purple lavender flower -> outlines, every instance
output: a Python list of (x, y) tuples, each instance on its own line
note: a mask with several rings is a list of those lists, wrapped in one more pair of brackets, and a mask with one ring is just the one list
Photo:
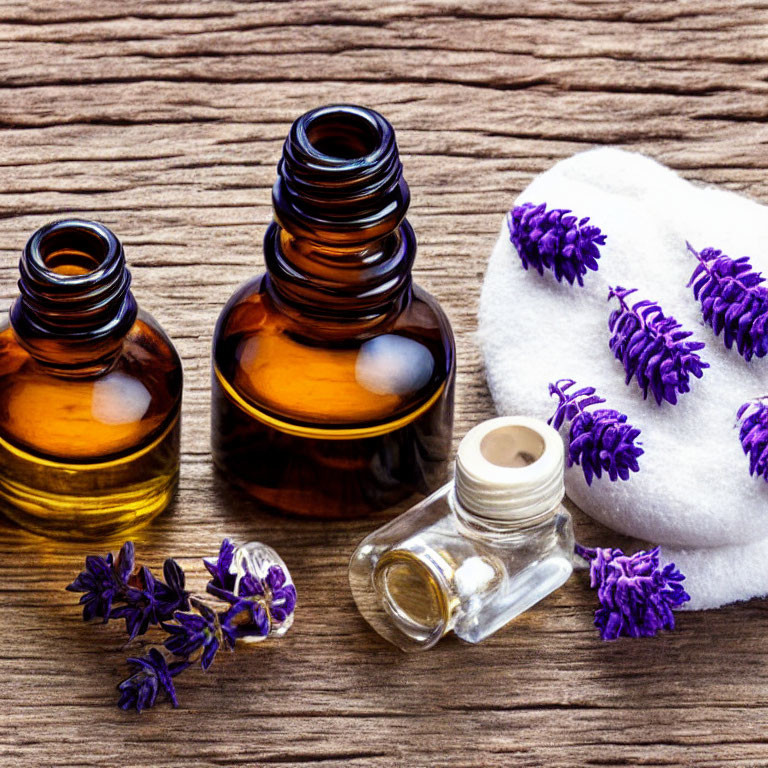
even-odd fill
[(271, 565), (268, 570), (266, 576), (262, 579), (255, 575), (250, 573), (245, 574), (241, 579), (238, 592), (240, 596), (262, 596), (267, 599), (271, 618), (280, 624), (294, 611), (296, 600), (296, 590), (292, 584), (286, 584), (286, 577), (282, 568), (278, 565)]
[(207, 583), (207, 592), (234, 605), (240, 602), (241, 598), (256, 597), (264, 597), (268, 606), (271, 620), (278, 624), (285, 622), (294, 611), (296, 602), (296, 591), (293, 584), (288, 583), (283, 568), (275, 564), (271, 565), (263, 577), (251, 571), (242, 572), (238, 583), (236, 573), (231, 572), (235, 554), (235, 546), (226, 538), (222, 543), (218, 557), (215, 561), (208, 559), (204, 560), (205, 566), (213, 578)]
[(204, 558), (203, 564), (212, 576), (206, 587), (208, 592), (222, 599), (229, 600), (235, 597), (233, 593), (237, 575), (231, 571), (234, 556), (235, 546), (227, 537), (222, 542), (218, 556), (215, 560), (211, 558)]
[[(242, 575), (238, 589), (238, 596), (244, 596), (248, 597), (253, 596), (265, 596), (265, 581), (250, 571)], [(237, 596), (231, 596), (236, 600)]]
[(281, 566), (273, 565), (269, 569), (264, 581), (267, 587), (270, 613), (273, 621), (280, 623), (284, 622), (293, 612), (296, 604), (296, 591), (293, 584), (286, 584), (286, 576)]
[(192, 598), (190, 602), (193, 612), (176, 612), (173, 623), (162, 622), (161, 626), (169, 634), (164, 643), (165, 650), (177, 657), (188, 665), (199, 655), (202, 669), (206, 670), (211, 666), (221, 646), (233, 651), (238, 640), (250, 641), (265, 638), (270, 634), (271, 626), (270, 614), (264, 605), (265, 597), (250, 596), (237, 599), (224, 610), (218, 613), (198, 598)]
[(75, 592), (84, 592), (79, 601), (83, 608), (83, 619), (87, 621), (97, 617), (103, 618), (105, 623), (109, 620), (113, 602), (120, 601), (134, 569), (134, 547), (132, 542), (126, 542), (121, 549), (116, 560), (111, 553), (105, 557), (95, 556), (86, 557), (86, 567), (66, 589)]
[(124, 596), (126, 604), (113, 609), (110, 614), (110, 619), (124, 618), (127, 631), (132, 641), (138, 634), (144, 634), (150, 625), (156, 625), (160, 620), (158, 613), (158, 604), (156, 594), (156, 582), (149, 568), (145, 566), (140, 570), (140, 578), (127, 587)]
[(749, 469), (750, 475), (756, 475), (768, 482), (768, 405), (763, 398), (742, 404), (737, 413), (740, 428), (739, 437), (744, 453), (749, 456)]
[(606, 238), (598, 227), (588, 224), (589, 216), (579, 220), (566, 209), (547, 210), (544, 203), (537, 206), (532, 203), (525, 203), (514, 208), (508, 216), (510, 239), (517, 250), (524, 269), (528, 270), (529, 264), (542, 276), (545, 269), (551, 270), (559, 283), (563, 278), (571, 285), (576, 281), (583, 287), (583, 276), (590, 270), (597, 271), (600, 254), (598, 246), (604, 245)]
[(238, 639), (257, 639), (266, 637), (270, 633), (271, 625), (269, 616), (262, 603), (246, 598), (242, 598), (233, 603), (227, 610), (219, 614), (219, 619), (222, 632), (229, 646), (233, 647)]
[(146, 566), (139, 568), (135, 567), (133, 542), (125, 542), (115, 560), (110, 552), (106, 557), (90, 556), (86, 558), (86, 567), (69, 586), (66, 590), (85, 593), (79, 601), (83, 606), (83, 619), (88, 620), (101, 616), (105, 622), (112, 619), (124, 618), (131, 639), (146, 632), (149, 626), (171, 618), (174, 611), (188, 609), (188, 594), (184, 588), (184, 574), (176, 562), (168, 558), (164, 566), (164, 573), (167, 583), (156, 579)]
[(185, 573), (175, 560), (169, 558), (164, 561), (163, 569), (164, 581), (156, 580), (155, 595), (157, 603), (157, 613), (161, 618), (173, 615), (178, 611), (184, 611), (188, 609), (188, 593), (185, 588)]
[[(115, 573), (119, 584), (127, 584), (135, 569), (135, 549), (132, 541), (126, 541), (119, 551), (114, 564)], [(112, 557), (110, 552), (108, 559)]]
[(577, 544), (575, 548), (576, 554), (588, 561), (590, 568), (590, 586), (597, 589), (598, 597), (601, 607), (596, 611), (594, 623), (604, 641), (610, 641), (622, 637), (646, 637), (653, 636), (662, 630), (672, 630), (675, 626), (673, 610), (691, 599), (680, 584), (686, 577), (671, 563), (659, 569), (659, 547), (648, 552), (640, 551), (628, 557), (621, 549), (599, 548), (585, 548)]
[(215, 611), (195, 599), (193, 606), (200, 613), (187, 613), (177, 612), (174, 616), (176, 624), (162, 623), (162, 627), (169, 635), (164, 644), (167, 649), (176, 656), (188, 658), (202, 647), (201, 666), (203, 670), (207, 670), (213, 661), (220, 645), (218, 620)]
[(105, 558), (98, 556), (86, 556), (85, 568), (66, 589), (75, 592), (84, 592), (79, 602), (83, 607), (83, 620), (87, 621), (97, 617), (103, 617), (105, 623), (109, 620), (112, 604), (121, 587), (118, 581), (118, 577), (114, 569), (113, 558), (111, 553)]
[(159, 690), (164, 690), (174, 707), (179, 707), (172, 678), (190, 665), (186, 662), (175, 662), (169, 665), (161, 652), (153, 647), (145, 656), (140, 658), (134, 657), (127, 660), (132, 672), (131, 676), (119, 684), (120, 697), (118, 705), (121, 709), (126, 710), (135, 708), (139, 713), (144, 709), (151, 708), (155, 703)]
[(703, 342), (685, 341), (693, 332), (681, 330), (681, 325), (671, 316), (665, 317), (658, 303), (647, 300), (638, 301), (630, 308), (625, 299), (637, 290), (618, 287), (609, 289), (609, 300), (616, 297), (620, 306), (611, 313), (608, 325), (612, 334), (609, 345), (615, 356), (623, 365), (626, 373), (626, 385), (634, 376), (646, 399), (650, 390), (659, 405), (665, 400), (675, 405), (678, 395), (689, 391), (690, 374), (700, 379), (708, 363), (702, 361), (696, 352), (705, 346)]
[(711, 326), (716, 336), (723, 332), (723, 341), (726, 348), (731, 349), (735, 340), (738, 352), (748, 361), (754, 356), (760, 358), (768, 354), (768, 289), (762, 284), (765, 280), (762, 274), (752, 270), (748, 257), (733, 259), (714, 248), (705, 248), (699, 254), (690, 243), (686, 243), (689, 250), (699, 261), (687, 286), (693, 286), (694, 297), (701, 303), (703, 320)]
[(175, 707), (177, 702), (172, 678), (199, 658), (203, 670), (209, 669), (222, 646), (232, 651), (238, 640), (249, 642), (285, 634), (292, 624), (297, 593), (283, 562), (274, 550), (258, 542), (235, 546), (225, 538), (217, 558), (203, 560), (211, 576), (206, 589), (218, 599), (221, 611), (209, 605), (210, 599), (205, 597), (190, 597), (185, 588), (185, 573), (173, 559), (166, 559), (163, 570), (165, 581), (156, 580), (149, 568), (135, 566), (133, 545), (129, 542), (124, 545), (115, 561), (112, 555), (86, 558), (86, 568), (67, 589), (83, 592), (84, 617), (124, 618), (131, 640), (154, 624), (159, 624), (167, 634), (165, 641), (140, 658), (130, 658), (131, 675), (118, 686), (121, 693), (119, 705), (122, 709), (136, 708), (139, 712), (155, 705), (159, 691), (164, 690)]
[(549, 385), (549, 393), (557, 395), (559, 402), (553, 415), (548, 422), (558, 431), (565, 421), (570, 421), (569, 441), (567, 463), (569, 467), (574, 464), (581, 465), (587, 484), (591, 485), (593, 477), (601, 478), (603, 471), (607, 472), (611, 481), (628, 480), (630, 471), (635, 472), (639, 471), (638, 459), (644, 452), (635, 441), (642, 431), (627, 423), (627, 416), (611, 409), (585, 410), (594, 405), (604, 403), (604, 399), (596, 395), (594, 387), (586, 387), (570, 392), (566, 391), (576, 385), (573, 379), (563, 379)]

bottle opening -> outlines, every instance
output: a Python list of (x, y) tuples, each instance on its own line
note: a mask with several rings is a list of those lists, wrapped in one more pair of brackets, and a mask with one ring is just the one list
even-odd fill
[(463, 511), (476, 517), (515, 527), (528, 527), (538, 524), (553, 514), (564, 497), (564, 447), (561, 437), (551, 426), (537, 419), (520, 416), (489, 419), (470, 430), (461, 442), (457, 454), (455, 480), (456, 499)]
[(388, 121), (376, 111), (350, 104), (323, 106), (305, 113), (294, 121), (285, 142), (272, 195), (275, 220), (265, 236), (265, 264), (270, 277), (269, 287), (288, 308), (292, 307), (332, 321), (377, 322), (377, 318), (396, 309), (406, 298), (411, 282), (411, 268), (416, 252), (415, 236), (405, 217), (411, 197), (403, 176), (394, 131)]
[(124, 336), (134, 323), (137, 313), (136, 303), (130, 291), (131, 274), (126, 267), (122, 246), (114, 233), (102, 224), (82, 219), (69, 219), (50, 223), (35, 232), (24, 247), (20, 261), (19, 297), (11, 307), (10, 321), (18, 340), (35, 359), (62, 374), (89, 375), (94, 370), (101, 370), (119, 351)]
[(321, 113), (312, 119), (306, 129), (309, 142), (317, 152), (331, 158), (342, 160), (356, 160), (372, 154), (379, 146), (381, 138), (376, 125), (355, 112), (342, 109)]
[(480, 442), (480, 453), (489, 462), (500, 467), (526, 467), (540, 459), (545, 449), (544, 441), (538, 432), (521, 425), (513, 425), (500, 427), (486, 434)]
[(46, 269), (58, 275), (67, 276), (77, 276), (89, 274), (99, 268), (106, 258), (110, 247), (96, 232), (74, 228), (70, 230), (61, 230), (52, 232), (42, 238), (39, 247), (40, 256)]
[(381, 605), (390, 621), (374, 621), (374, 626), (383, 636), (405, 650), (431, 647), (446, 633), (450, 616), (450, 609), (443, 589), (433, 573), (422, 561), (409, 551), (393, 550), (383, 555), (377, 564), (374, 574), (374, 587)]

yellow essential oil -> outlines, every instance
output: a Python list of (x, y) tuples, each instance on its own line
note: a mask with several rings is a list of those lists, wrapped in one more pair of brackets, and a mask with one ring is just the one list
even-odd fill
[(112, 232), (101, 224), (82, 220), (66, 220), (47, 225), (34, 234), (25, 247), (20, 264), (20, 293), (0, 331), (0, 506), (11, 519), (40, 534), (65, 538), (92, 538), (116, 533), (150, 520), (167, 506), (175, 491), (178, 474), (182, 369), (175, 348), (154, 319), (138, 308), (132, 294), (122, 246)]

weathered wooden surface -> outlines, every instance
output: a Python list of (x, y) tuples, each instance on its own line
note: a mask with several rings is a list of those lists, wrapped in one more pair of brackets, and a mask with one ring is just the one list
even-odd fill
[[(208, 455), (208, 348), (216, 313), (237, 284), (261, 269), (260, 239), (270, 217), (269, 192), (282, 141), (292, 119), (311, 106), (334, 101), (360, 102), (381, 109), (395, 124), (413, 196), (411, 220), (420, 239), (417, 279), (443, 301), (458, 334), (459, 370), (457, 435), (493, 412), (473, 335), (479, 283), (503, 213), (530, 178), (559, 159), (595, 144), (616, 144), (649, 153), (695, 179), (740, 190), (768, 202), (768, 3), (757, 0), (622, 2), (535, 0), (388, 3), (367, 1), (31, 2), (0, 2), (0, 297), (5, 305), (15, 293), (17, 255), (28, 234), (47, 221), (69, 211), (102, 220), (123, 237), (140, 302), (161, 319), (183, 355), (186, 377), (181, 491), (175, 509), (136, 537), (140, 555), (153, 567), (172, 553), (203, 583), (199, 557), (214, 552), (223, 533), (270, 542), (284, 555), (295, 576), (300, 598), (295, 627), (283, 641), (224, 658), (207, 674), (190, 670), (177, 683), (182, 706), (174, 712), (165, 703), (140, 717), (118, 711), (113, 702), (126, 655), (119, 627), (83, 626), (72, 594), (62, 591), (90, 548), (37, 540), (6, 523), (0, 523), (0, 766), (108, 766), (269, 765), (388, 766), (767, 765), (768, 614), (760, 601), (711, 613), (680, 616), (679, 632), (644, 642), (601, 643), (590, 623), (594, 596), (579, 578), (481, 647), (467, 649), (449, 638), (428, 654), (403, 656), (378, 639), (357, 615), (347, 586), (346, 561), (356, 542), (382, 519), (341, 524), (286, 520), (265, 513), (222, 487), (213, 474)], [(597, 542), (603, 532), (578, 515), (580, 538)]]

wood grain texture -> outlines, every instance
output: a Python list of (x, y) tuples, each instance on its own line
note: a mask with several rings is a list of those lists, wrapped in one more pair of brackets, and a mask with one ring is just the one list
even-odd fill
[[(37, 2), (0, 1), (0, 298), (6, 306), (14, 294), (18, 253), (33, 229), (67, 212), (101, 219), (124, 241), (140, 302), (163, 322), (183, 356), (186, 378), (181, 489), (174, 509), (135, 537), (141, 557), (154, 567), (172, 553), (189, 569), (191, 583), (204, 583), (199, 558), (214, 552), (223, 534), (264, 540), (280, 550), (294, 573), (300, 598), (295, 627), (284, 640), (222, 659), (208, 674), (189, 670), (179, 681), (180, 710), (161, 705), (138, 718), (113, 706), (127, 651), (118, 627), (83, 626), (72, 595), (63, 591), (92, 547), (42, 541), (0, 522), (0, 766), (371, 766), (751, 766), (768, 764), (767, 706), (768, 694), (768, 611), (761, 600), (715, 612), (679, 616), (679, 632), (643, 642), (601, 643), (590, 623), (594, 597), (580, 576), (481, 647), (467, 648), (448, 638), (430, 653), (406, 657), (379, 640), (357, 615), (347, 586), (346, 562), (357, 541), (385, 518), (343, 524), (288, 520), (270, 515), (224, 487), (212, 471), (208, 453), (209, 343), (217, 312), (236, 286), (261, 269), (261, 237), (270, 217), (270, 187), (289, 122), (304, 110), (325, 102), (350, 101), (377, 107), (395, 123), (413, 199), (411, 219), (420, 241), (416, 278), (443, 302), (458, 335), (457, 437), (493, 411), (473, 334), (481, 278), (504, 211), (532, 176), (572, 153), (595, 145), (614, 144), (649, 153), (695, 180), (720, 184), (768, 202), (768, 3), (760, 0), (669, 0), (656, 2), (527, 0), (377, 2), (373, 0)], [(605, 532), (577, 514), (578, 535), (588, 543), (605, 539)]]

